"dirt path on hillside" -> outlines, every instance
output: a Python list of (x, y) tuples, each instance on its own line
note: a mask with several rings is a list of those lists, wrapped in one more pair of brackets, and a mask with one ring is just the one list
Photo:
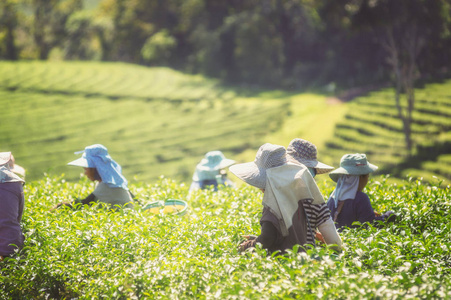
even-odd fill
[(388, 85), (390, 84), (386, 83), (385, 84), (373, 85), (353, 88), (339, 92), (336, 96), (326, 98), (326, 103), (331, 105), (338, 104), (350, 101), (357, 97), (363, 96), (364, 95), (372, 91), (373, 91), (390, 86)]

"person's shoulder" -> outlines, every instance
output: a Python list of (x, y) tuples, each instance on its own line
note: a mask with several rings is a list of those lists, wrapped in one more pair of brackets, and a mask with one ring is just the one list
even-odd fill
[(355, 200), (360, 201), (369, 201), (369, 198), (367, 194), (361, 191), (357, 191), (356, 195)]
[(0, 183), (0, 190), (4, 190), (9, 192), (22, 191), (23, 189), (23, 183), (21, 182), (2, 182), (4, 183)]
[(105, 189), (110, 187), (106, 184), (107, 183), (102, 182), (98, 182), (95, 187), (95, 190), (100, 190)]

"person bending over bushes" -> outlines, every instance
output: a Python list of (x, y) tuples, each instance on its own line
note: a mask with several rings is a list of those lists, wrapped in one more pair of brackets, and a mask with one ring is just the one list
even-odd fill
[(24, 241), (24, 236), (20, 224), (22, 218), (24, 207), (24, 197), (23, 186), (24, 180), (16, 174), (15, 174), (11, 168), (12, 157), (11, 152), (1, 152), (0, 155), (0, 261), (4, 259), (4, 257), (12, 255), (17, 248), (22, 248)]
[(83, 153), (82, 157), (78, 159), (68, 163), (68, 165), (83, 167), (85, 171), (84, 174), (92, 181), (99, 181), (92, 193), (84, 199), (78, 199), (70, 203), (61, 203), (56, 206), (57, 207), (64, 205), (71, 207), (76, 204), (87, 204), (89, 205), (96, 202), (100, 202), (108, 204), (112, 207), (117, 206), (122, 206), (131, 207), (132, 205), (133, 197), (128, 188), (128, 184), (126, 178), (122, 175), (120, 165), (113, 160), (108, 153), (107, 148), (99, 144), (97, 144), (86, 147), (84, 151), (76, 152), (75, 154)]
[[(230, 171), (245, 182), (262, 190), (264, 194), (262, 202), (263, 210), (260, 222), (261, 226), (261, 233), (258, 237), (254, 236), (246, 236), (247, 240), (240, 245), (239, 252), (255, 246), (258, 242), (270, 253), (277, 251), (284, 252), (288, 249), (292, 249), (294, 245), (315, 245), (316, 228), (319, 230), (327, 244), (335, 244), (335, 249), (340, 251), (342, 243), (331, 218), (329, 210), (314, 180), (309, 171), (304, 165), (287, 163), (285, 147), (267, 143), (261, 146), (256, 155), (254, 162), (234, 165), (229, 168)], [(300, 250), (305, 249), (301, 246)]]
[(376, 221), (395, 221), (396, 216), (391, 210), (381, 215), (375, 213), (368, 197), (363, 191), (368, 182), (369, 174), (375, 171), (378, 167), (368, 162), (367, 158), (365, 154), (346, 154), (341, 158), (340, 167), (328, 174), (330, 178), (338, 184), (330, 196), (328, 202), (328, 206), (330, 210), (337, 228), (340, 230), (344, 227), (355, 227), (352, 223), (357, 221), (361, 223), (369, 222), (378, 225)]
[(219, 185), (228, 186), (234, 187), (232, 180), (231, 182), (227, 177), (227, 173), (226, 168), (234, 164), (236, 162), (231, 159), (227, 159), (221, 151), (215, 150), (217, 151), (211, 151), (206, 153), (204, 158), (197, 164), (192, 179), (193, 180), (190, 187), (189, 192), (192, 192), (199, 189), (207, 189), (213, 187), (215, 191), (217, 190)]

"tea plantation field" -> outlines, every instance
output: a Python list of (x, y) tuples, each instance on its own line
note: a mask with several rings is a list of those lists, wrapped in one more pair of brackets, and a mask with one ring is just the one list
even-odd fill
[[(348, 103), (348, 109), (345, 117), (336, 124), (332, 139), (327, 141), (322, 153), (326, 160), (332, 161), (343, 153), (366, 153), (370, 159), (382, 168), (378, 172), (403, 177), (409, 175), (432, 180), (435, 176), (447, 183), (451, 183), (451, 80), (440, 84), (430, 84), (416, 90), (415, 94), (416, 100), (413, 113), (412, 136), (414, 147), (412, 157), (408, 158), (405, 144), (402, 123), (398, 116), (397, 110), (395, 105), (393, 89), (380, 90), (358, 98)], [(403, 97), (401, 105), (406, 105)]]
[[(334, 121), (330, 123), (326, 129), (306, 130), (298, 122), (296, 127), (287, 120), (314, 120), (325, 112), (342, 111), (345, 106), (327, 107), (324, 97), (306, 94), (296, 95), (275, 91), (256, 91), (221, 86), (218, 82), (201, 77), (188, 75), (164, 68), (148, 68), (118, 63), (62, 62), (0, 62), (0, 103), (2, 107), (2, 120), (0, 124), (0, 151), (12, 151), (18, 163), (26, 168), (28, 180), (40, 179), (45, 173), (55, 175), (65, 173), (68, 180), (77, 180), (82, 169), (67, 167), (66, 163), (77, 157), (72, 153), (81, 150), (87, 145), (101, 143), (107, 147), (112, 157), (121, 165), (128, 180), (157, 180), (161, 174), (179, 180), (190, 180), (194, 167), (209, 150), (221, 150), (228, 157), (238, 160), (247, 160), (241, 156), (248, 149), (252, 160), (257, 148), (265, 142), (276, 142), (286, 144), (294, 137), (300, 134), (313, 137), (313, 143), (322, 141), (332, 132)], [(275, 138), (267, 140), (266, 135), (277, 132)], [(339, 119), (343, 114), (334, 114), (331, 120)]]
[(78, 181), (81, 172), (79, 168), (69, 167), (65, 164), (77, 157), (72, 153), (92, 144), (99, 143), (106, 145), (114, 159), (122, 165), (125, 176), (131, 181), (155, 181), (162, 175), (184, 182), (189, 182), (195, 166), (207, 151), (220, 150), (228, 157), (240, 162), (253, 160), (258, 147), (266, 142), (287, 146), (293, 138), (300, 137), (311, 141), (318, 146), (320, 160), (337, 167), (343, 153), (366, 152), (370, 161), (380, 167), (378, 174), (391, 174), (390, 178), (412, 176), (431, 181), (438, 177), (445, 185), (451, 183), (451, 95), (451, 81), (426, 85), (416, 90), (416, 102), (413, 114), (413, 140), (415, 146), (412, 157), (408, 157), (404, 145), (401, 120), (397, 118), (393, 88), (375, 91), (346, 103), (328, 104), (325, 95), (278, 91), (269, 91), (248, 87), (236, 87), (224, 86), (218, 81), (198, 76), (184, 74), (167, 68), (150, 68), (121, 63), (20, 61), (22, 62), (0, 62), (0, 104), (2, 108), (0, 127), (0, 151), (12, 151), (18, 163), (27, 169), (27, 180), (38, 180), (46, 174), (57, 176), (64, 173), (67, 180)]
[[(282, 256), (267, 256), (262, 249), (241, 254), (236, 251), (242, 235), (259, 233), (262, 194), (256, 188), (221, 189), (217, 192), (204, 190), (187, 197), (188, 186), (166, 178), (152, 184), (136, 183), (131, 185), (131, 190), (139, 197), (141, 204), (170, 198), (187, 200), (190, 209), (185, 216), (155, 215), (142, 210), (138, 204), (132, 209), (109, 211), (96, 207), (85, 207), (75, 211), (64, 208), (49, 212), (56, 203), (87, 195), (94, 187), (85, 179), (70, 183), (63, 177), (47, 177), (25, 184), (26, 208), (23, 219), (23, 227), (26, 238), (25, 246), (20, 253), (0, 263), (0, 299), (293, 299), (451, 299), (451, 192), (449, 187), (443, 188), (408, 179), (399, 184), (387, 184), (387, 177), (373, 177), (366, 189), (375, 209), (381, 212), (392, 210), (400, 215), (400, 222), (377, 229), (372, 227), (348, 229), (341, 233), (345, 251), (336, 254), (330, 249), (320, 246), (305, 253), (291, 252)], [(326, 197), (334, 187), (325, 183), (319, 186)]]

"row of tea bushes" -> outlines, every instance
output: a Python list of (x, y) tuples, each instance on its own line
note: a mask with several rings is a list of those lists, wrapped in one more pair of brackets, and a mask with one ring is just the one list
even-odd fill
[[(152, 201), (168, 199), (185, 199), (189, 205), (189, 212), (182, 217), (164, 215), (158, 216), (142, 210), (137, 203), (136, 209), (109, 211), (95, 207), (87, 207), (77, 210), (60, 209), (53, 212), (48, 211), (56, 203), (87, 195), (95, 186), (85, 179), (70, 184), (62, 177), (47, 177), (38, 181), (25, 183), (26, 209), (23, 221), (26, 243), (24, 249), (13, 258), (0, 262), (0, 299), (230, 299), (445, 299), (451, 297), (451, 198), (450, 187), (444, 188), (409, 179), (400, 184), (389, 184), (386, 177), (374, 177), (366, 189), (377, 211), (393, 210), (400, 216), (399, 222), (377, 229), (373, 227), (344, 230), (341, 235), (346, 249), (339, 255), (322, 246), (304, 253), (291, 252), (283, 256), (267, 256), (264, 250), (258, 248), (253, 252), (238, 254), (237, 247), (244, 234), (259, 234), (259, 219), (261, 215), (261, 191), (247, 186), (236, 189), (224, 188), (217, 192), (206, 190), (187, 195), (188, 187), (166, 178), (154, 184), (135, 183), (131, 187), (132, 192), (138, 196), (142, 205)], [(327, 195), (335, 187), (321, 184), (320, 189)]]
[[(433, 181), (435, 176), (446, 183), (451, 182), (449, 171), (451, 164), (447, 157), (451, 150), (451, 103), (449, 93), (451, 86), (451, 80), (440, 84), (431, 84), (416, 90), (415, 96), (416, 100), (413, 113), (412, 134), (414, 148), (411, 159), (408, 157), (404, 137), (402, 122), (399, 118), (395, 103), (393, 89), (384, 89), (358, 98), (348, 104), (349, 108), (344, 120), (336, 125), (334, 137), (326, 143), (326, 148), (320, 153), (325, 160), (334, 161), (334, 165), (338, 165), (341, 155), (348, 153), (366, 153), (370, 161), (380, 167), (379, 173), (388, 173), (402, 178), (409, 175)], [(406, 106), (405, 96), (401, 96), (402, 107)]]

